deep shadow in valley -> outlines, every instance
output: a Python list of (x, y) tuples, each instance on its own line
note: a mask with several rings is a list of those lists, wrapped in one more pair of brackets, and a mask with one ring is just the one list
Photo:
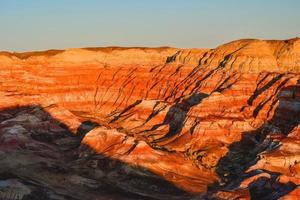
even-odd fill
[[(12, 150), (22, 153), (26, 152), (29, 156), (25, 158), (30, 160), (35, 157), (47, 160), (47, 163), (39, 163), (27, 166), (25, 162), (16, 168), (4, 168), (6, 161), (0, 160), (0, 181), (3, 181), (15, 179), (31, 189), (31, 193), (24, 195), (23, 200), (45, 200), (57, 198), (70, 199), (138, 199), (143, 200), (150, 199), (190, 199), (191, 195), (178, 188), (171, 183), (141, 167), (135, 167), (100, 154), (94, 151), (91, 147), (82, 145), (81, 141), (85, 134), (94, 128), (101, 125), (91, 121), (83, 121), (76, 134), (72, 133), (65, 124), (55, 119), (46, 111), (38, 105), (31, 105), (26, 106), (2, 109), (0, 112), (0, 138), (10, 130), (21, 126), (26, 129), (22, 134), (43, 146), (42, 144), (49, 146), (49, 150), (45, 145), (44, 150), (37, 153), (33, 147), (25, 144), (21, 141), (14, 141), (14, 143), (6, 143), (1, 140), (1, 149), (8, 148), (5, 154), (6, 160), (13, 159), (17, 159), (10, 154), (9, 149), (16, 148)], [(0, 199), (8, 196), (13, 199), (20, 195), (20, 190), (8, 185), (5, 187), (0, 184)], [(25, 171), (18, 168), (26, 168)], [(45, 178), (40, 178), (46, 174)]]
[[(14, 160), (9, 151), (10, 147), (21, 153), (27, 152), (29, 161), (32, 157), (41, 157), (47, 160), (47, 164), (42, 162), (27, 166), (25, 163), (18, 167), (25, 168), (26, 176), (23, 169), (7, 168), (3, 160), (0, 160), (0, 182), (9, 179), (16, 179), (31, 189), (31, 193), (26, 195), (22, 199), (53, 199), (53, 195), (60, 196), (65, 199), (142, 199), (191, 199), (193, 196), (146, 169), (141, 167), (135, 167), (95, 152), (91, 147), (82, 145), (81, 141), (87, 132), (100, 125), (91, 121), (83, 121), (76, 134), (71, 133), (67, 125), (55, 119), (39, 105), (31, 105), (20, 107), (8, 108), (0, 110), (0, 129), (1, 149), (7, 149), (5, 156), (7, 160)], [(216, 170), (223, 184), (216, 183), (210, 186), (207, 198), (211, 198), (211, 194), (221, 190), (231, 191), (238, 187), (240, 183), (248, 177), (261, 173), (257, 170), (246, 173), (247, 169), (256, 163), (258, 154), (266, 150), (271, 150), (278, 147), (279, 143), (268, 138), (268, 134), (274, 132), (274, 127), (278, 127), (283, 135), (287, 135), (300, 122), (299, 111), (284, 113), (283, 102), (279, 100), (279, 105), (275, 110), (274, 117), (256, 130), (244, 133), (240, 141), (232, 143), (229, 147), (229, 152), (219, 160)], [(170, 125), (169, 133), (155, 142), (161, 141), (181, 132), (185, 122), (187, 114), (192, 107), (199, 104), (208, 95), (201, 93), (197, 93), (187, 98), (175, 103), (168, 111), (163, 123), (158, 125)], [(277, 182), (278, 174), (269, 171), (271, 178), (260, 177), (249, 185), (250, 194), (253, 199), (277, 199), (293, 190), (297, 186), (290, 182), (285, 184)], [(47, 145), (46, 151), (37, 152), (33, 151), (34, 146), (29, 148), (25, 143), (16, 141), (7, 144), (1, 137), (19, 125), (27, 130), (21, 133), (32, 140)], [(0, 186), (1, 195), (8, 195), (5, 191), (10, 191), (9, 195), (16, 195), (20, 191), (6, 187)], [(154, 131), (159, 127), (153, 127)]]
[[(277, 140), (273, 140), (272, 137), (284, 137), (283, 135), (287, 136), (300, 122), (300, 110), (285, 110), (286, 103), (284, 98), (279, 99), (279, 106), (275, 109), (273, 117), (256, 130), (243, 133), (240, 141), (232, 143), (229, 147), (229, 152), (223, 157), (219, 161), (217, 165), (216, 171), (221, 179), (221, 184), (217, 183), (211, 185), (209, 194), (214, 193), (220, 190), (231, 191), (237, 188), (241, 183), (245, 179), (264, 172), (261, 170), (255, 170), (248, 172), (245, 171), (257, 162), (258, 155), (264, 151), (272, 151), (280, 146), (280, 142)], [(278, 182), (278, 177), (280, 174), (268, 171), (265, 171), (271, 175), (271, 178), (261, 177), (256, 180), (249, 185), (250, 194), (252, 199), (263, 199), (267, 200), (272, 199), (277, 199), (287, 194), (296, 188), (296, 184), (289, 182), (285, 184)], [(284, 90), (288, 88), (292, 91), (291, 99), (295, 102), (295, 93), (297, 86), (296, 85), (284, 88), (277, 94), (280, 94)]]
[[(168, 125), (169, 129), (167, 133), (163, 136), (153, 141), (152, 144), (158, 143), (166, 140), (180, 133), (185, 125), (188, 116), (188, 112), (195, 106), (201, 103), (204, 99), (208, 97), (209, 95), (205, 93), (193, 93), (193, 94), (185, 98), (184, 97), (178, 98), (175, 102), (169, 109), (167, 112), (165, 117), (162, 123), (154, 125), (148, 130), (141, 131), (144, 133), (145, 132), (150, 132), (158, 130), (161, 126), (163, 126)], [(160, 110), (153, 110), (153, 111), (150, 115), (146, 121), (146, 122), (151, 120), (154, 117), (159, 114), (159, 112), (163, 111), (166, 107), (162, 107), (164, 108)]]

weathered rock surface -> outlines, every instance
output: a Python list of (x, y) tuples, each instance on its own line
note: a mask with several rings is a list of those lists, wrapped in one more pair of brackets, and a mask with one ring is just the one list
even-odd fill
[(239, 40), (211, 49), (141, 48), (122, 48), (118, 47), (57, 50), (41, 52), (18, 53), (0, 52), (0, 195), (14, 199), (151, 199), (289, 199), (298, 199), (300, 178), (300, 115), (300, 38), (281, 41)]

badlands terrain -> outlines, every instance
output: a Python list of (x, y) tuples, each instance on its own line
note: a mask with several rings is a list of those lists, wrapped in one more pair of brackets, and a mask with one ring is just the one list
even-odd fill
[(125, 48), (117, 47), (72, 49), (22, 53), (0, 52), (0, 199), (47, 200), (89, 200), (148, 199), (152, 200), (219, 199), (300, 199), (300, 82), (300, 38), (288, 40), (261, 40), (249, 39), (234, 41), (212, 49), (179, 49), (166, 47), (156, 48)]

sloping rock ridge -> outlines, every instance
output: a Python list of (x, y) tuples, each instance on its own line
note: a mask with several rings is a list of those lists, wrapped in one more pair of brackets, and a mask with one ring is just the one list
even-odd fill
[(59, 200), (94, 199), (274, 199), (299, 199), (300, 192), (300, 38), (279, 41), (247, 39), (230, 42), (213, 49), (179, 49), (166, 47), (156, 48), (127, 48), (115, 47), (56, 50), (22, 53), (0, 52), (0, 199), (55, 199)]

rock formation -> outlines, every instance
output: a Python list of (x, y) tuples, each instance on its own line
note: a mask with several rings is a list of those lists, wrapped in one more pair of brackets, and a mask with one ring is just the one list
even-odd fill
[(231, 42), (212, 49), (179, 49), (166, 47), (156, 48), (125, 48), (117, 47), (56, 50), (22, 53), (0, 52), (0, 198), (15, 199), (200, 199), (297, 199), (300, 195), (300, 125), (300, 38), (282, 41), (246, 39)]

